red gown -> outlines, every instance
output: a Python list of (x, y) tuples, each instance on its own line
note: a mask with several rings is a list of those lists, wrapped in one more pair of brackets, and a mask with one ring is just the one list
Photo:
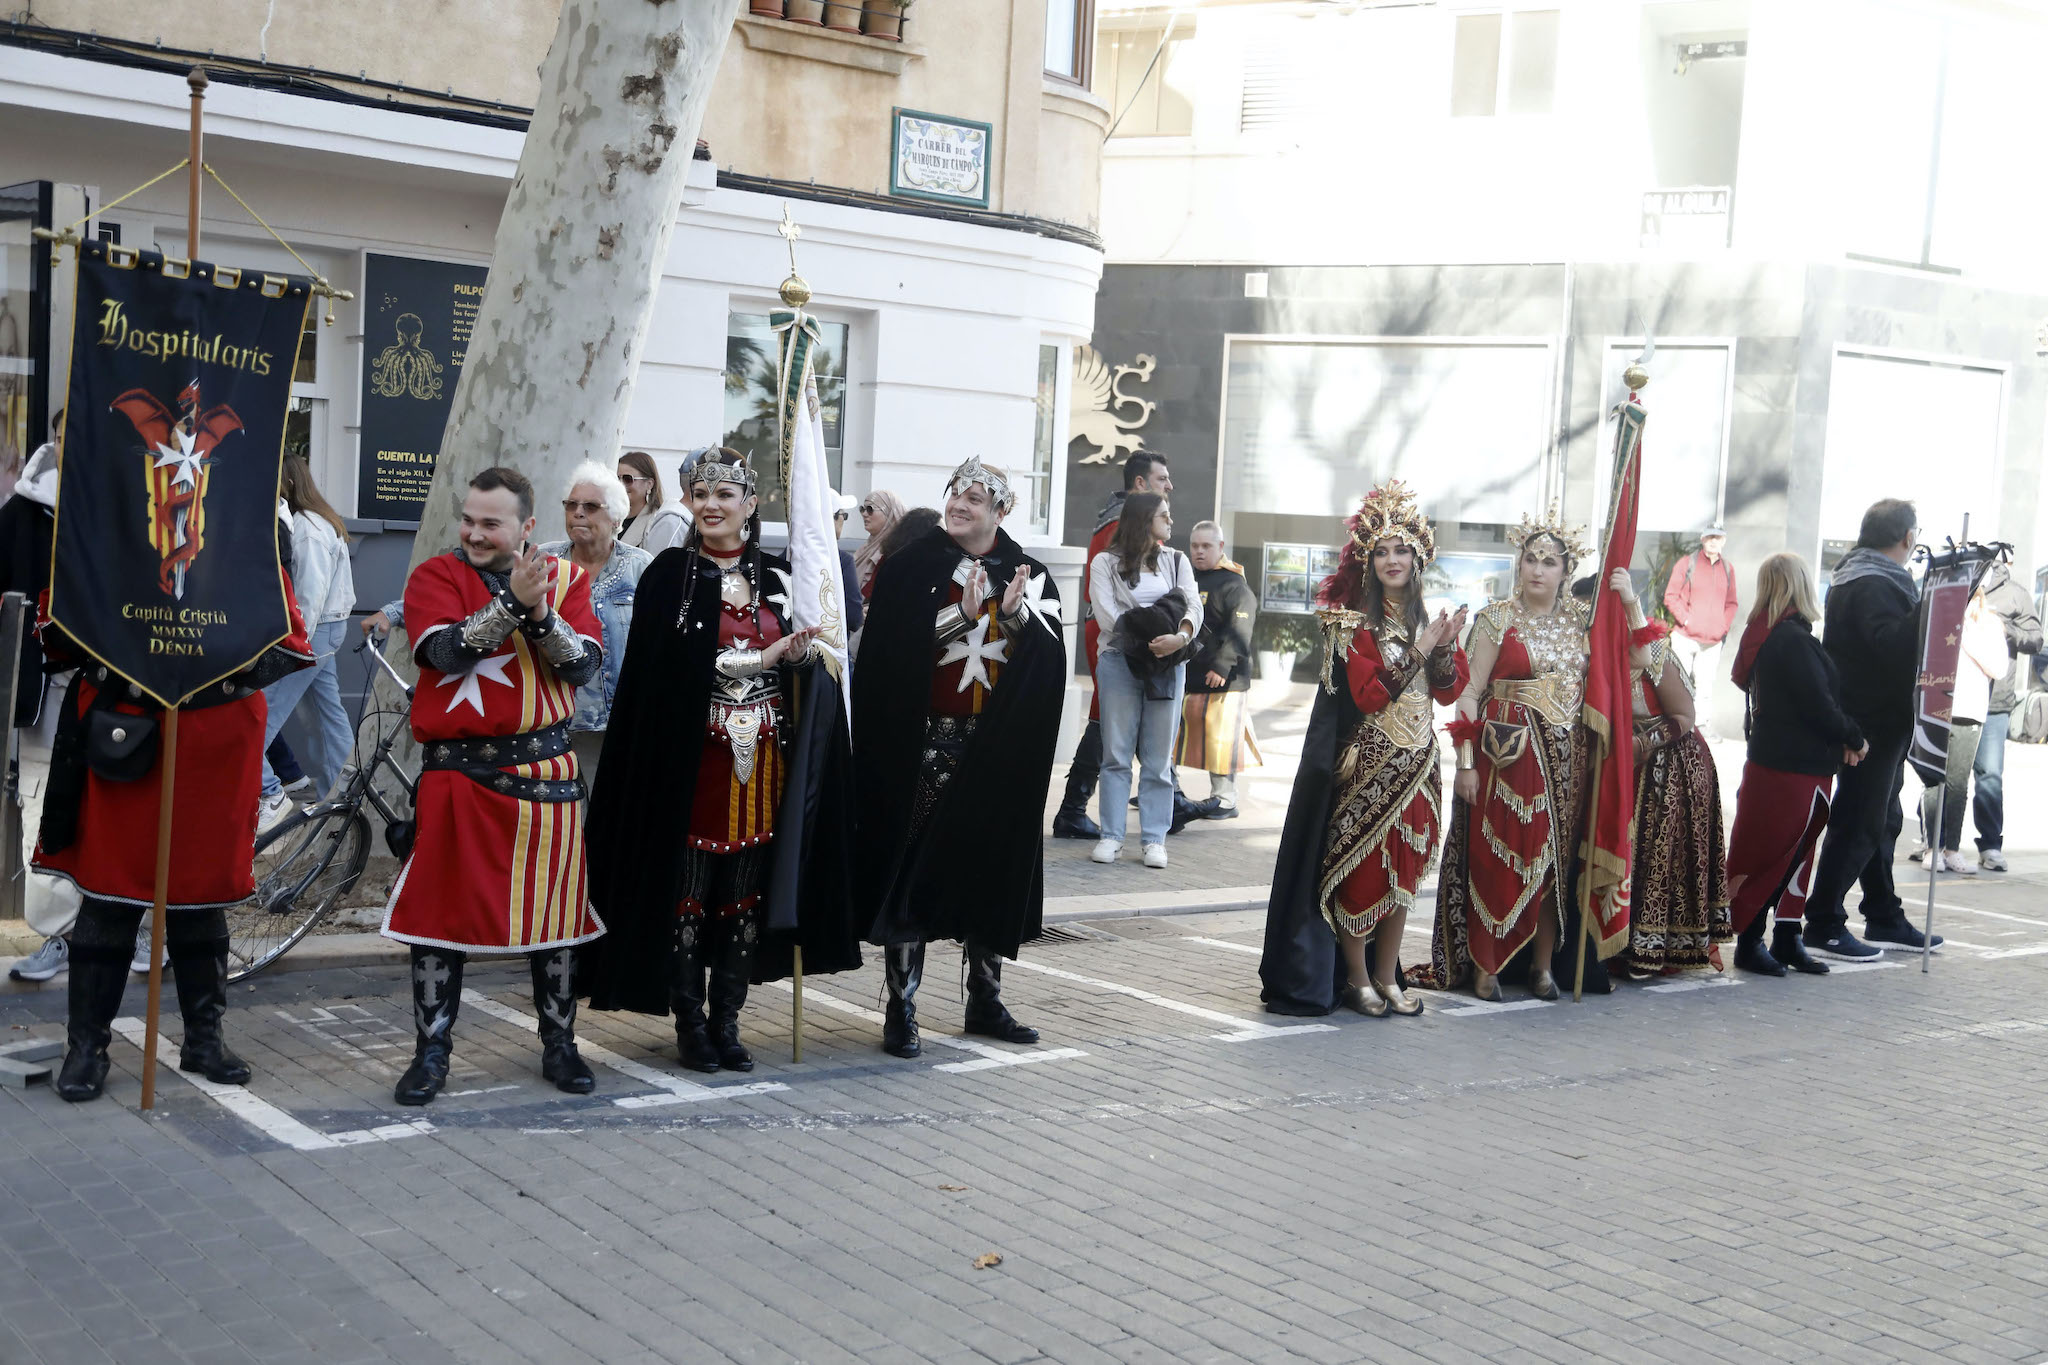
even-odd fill
[(1398, 640), (1405, 627), (1389, 620), (1379, 628), (1393, 641), (1383, 653), (1379, 634), (1361, 623), (1339, 650), (1350, 695), (1362, 715), (1338, 756), (1337, 784), (1323, 860), (1320, 902), (1325, 919), (1336, 932), (1358, 937), (1370, 934), (1391, 911), (1412, 908), (1416, 889), (1436, 864), (1441, 801), (1441, 782), (1431, 703), (1452, 706), (1470, 678), (1465, 652), (1454, 650), (1451, 680), (1437, 686)]
[[(415, 802), (417, 829), (414, 851), (401, 871), (386, 911), (383, 934), (403, 942), (472, 952), (527, 953), (580, 943), (604, 932), (588, 903), (580, 803), (536, 801), (501, 793), (457, 771), (423, 771)], [(422, 665), (412, 712), (412, 732), (423, 745), (442, 739), (525, 735), (566, 723), (575, 711), (575, 690), (517, 630), (495, 652), (464, 673), (447, 674)], [(405, 593), (406, 625), (418, 642), (434, 629), (454, 629), (491, 600), (491, 590), (466, 562), (452, 553), (422, 563), (408, 580)], [(602, 632), (590, 604), (590, 577), (568, 560), (549, 557), (555, 572), (550, 605), (579, 637), (600, 641)], [(575, 754), (569, 751), (537, 762), (505, 764), (498, 770), (511, 777), (564, 781), (579, 777)]]
[(1473, 626), (1499, 642), (1474, 747), (1480, 797), (1475, 807), (1456, 802), (1444, 853), (1431, 967), (1414, 975), (1415, 983), (1448, 989), (1464, 982), (1473, 968), (1496, 975), (1533, 939), (1541, 914), (1551, 915), (1561, 934), (1567, 911), (1568, 869), (1576, 852), (1580, 755), (1577, 743), (1587, 661), (1587, 611), (1570, 601), (1548, 616), (1521, 618), (1512, 601), (1498, 601), (1483, 608)]
[(1637, 772), (1631, 919), (1623, 964), (1639, 974), (1711, 967), (1713, 946), (1735, 937), (1730, 912), (1718, 777), (1710, 749), (1696, 728), (1678, 736), (1656, 692), (1672, 650), (1667, 636), (1649, 644), (1649, 665), (1636, 671), (1635, 733)]

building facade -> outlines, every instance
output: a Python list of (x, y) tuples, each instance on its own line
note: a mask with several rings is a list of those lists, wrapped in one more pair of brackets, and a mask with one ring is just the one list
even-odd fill
[(1217, 515), (1278, 622), (1302, 610), (1360, 491), (1390, 474), (1408, 479), (1443, 526), (1439, 596), (1477, 603), (1504, 582), (1507, 526), (1554, 500), (1596, 534), (1604, 519), (1611, 410), (1624, 364), (1652, 337), (1639, 565), (1654, 580), (1705, 526), (1725, 523), (1746, 596), (1757, 559), (1789, 547), (1828, 567), (1853, 539), (1862, 508), (1882, 495), (1916, 498), (1926, 540), (1963, 535), (2012, 541), (2023, 577), (2045, 550), (2039, 531), (2048, 269), (2030, 242), (2044, 155), (2001, 132), (2025, 125), (2025, 70), (2048, 51), (2048, 27), (2021, 6), (1905, 0), (1551, 0), (1543, 4), (1361, 3), (1136, 4), (1103, 11), (1096, 68), (1116, 126), (1106, 150), (1103, 217), (1107, 259), (1091, 362), (1123, 377), (1107, 399), (1077, 382), (1066, 533), (1076, 539), (1111, 482), (1096, 435), (1116, 434), (1173, 458), (1180, 523)]
[[(1043, 0), (953, 0), (910, 7), (893, 37), (855, 5), (754, 0), (728, 40), (683, 200), (627, 422), (628, 447), (648, 450), (671, 476), (684, 451), (724, 443), (764, 450), (762, 340), (788, 250), (775, 229), (786, 208), (801, 227), (800, 259), (827, 342), (821, 388), (836, 483), (845, 492), (892, 488), (911, 505), (936, 501), (946, 472), (970, 453), (1011, 467), (1025, 495), (1011, 525), (1025, 542), (1057, 546), (1062, 530), (1065, 375), (1090, 330), (1099, 279), (1098, 165), (1108, 109), (1052, 54), (1084, 47), (1089, 13)], [(61, 396), (70, 325), (64, 273), (28, 228), (92, 215), (86, 231), (179, 256), (186, 250), (183, 175), (111, 204), (184, 155), (189, 66), (208, 68), (206, 161), (300, 253), (302, 266), (213, 184), (207, 184), (200, 255), (221, 263), (297, 274), (308, 266), (358, 296), (306, 337), (299, 360), (293, 433), (332, 502), (355, 519), (363, 611), (403, 566), (431, 458), (444, 410), (397, 411), (370, 387), (374, 359), (392, 345), (436, 351), (453, 380), (560, 6), (553, 0), (489, 0), (434, 8), (430, 23), (398, 6), (132, 5), (103, 0), (49, 0), (0, 32), (0, 232), (0, 360), (8, 454), (33, 447)], [(777, 521), (778, 488), (763, 515)]]

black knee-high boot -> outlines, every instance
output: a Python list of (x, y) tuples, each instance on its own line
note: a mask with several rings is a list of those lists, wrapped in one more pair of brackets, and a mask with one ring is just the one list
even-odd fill
[(1016, 1044), (1033, 1044), (1039, 1041), (1039, 1032), (1021, 1024), (1010, 1015), (1000, 998), (1000, 955), (993, 950), (972, 944), (966, 946), (968, 999), (965, 1014), (965, 1031)]
[(915, 1058), (921, 1054), (921, 1041), (917, 1024), (915, 998), (924, 967), (925, 945), (920, 943), (889, 945), (884, 950), (887, 995), (882, 1044), (884, 1051), (901, 1058)]
[[(246, 1085), (252, 1073), (247, 1063), (226, 1048), (223, 1037), (228, 967), (228, 937), (222, 936), (187, 940), (181, 935), (167, 933), (169, 953), (184, 1029), (179, 1062), (181, 1071), (199, 1074), (218, 1084)], [(201, 912), (180, 912), (181, 916)]]
[(715, 953), (709, 975), (709, 1037), (721, 1068), (744, 1072), (753, 1070), (754, 1061), (739, 1039), (737, 1016), (745, 1003), (758, 931), (753, 910), (717, 919)]
[(677, 920), (674, 966), (671, 977), (669, 1002), (674, 1015), (679, 1060), (686, 1068), (706, 1073), (719, 1071), (719, 1056), (709, 1037), (706, 1013), (705, 935), (709, 927), (700, 915)]
[(60, 1098), (74, 1103), (100, 1098), (110, 1066), (108, 1049), (111, 1039), (111, 1023), (120, 1010), (133, 952), (132, 932), (128, 948), (73, 943), (70, 960), (66, 1050), (55, 1085)]
[(573, 948), (565, 947), (528, 954), (542, 1051), (542, 1077), (567, 1094), (588, 1094), (594, 1090), (595, 1077), (577, 1050), (574, 1033), (577, 1004), (573, 976), (574, 971)]
[(466, 955), (458, 951), (412, 946), (411, 978), (416, 1034), (415, 1058), (395, 1087), (394, 1098), (400, 1105), (427, 1105), (443, 1087), (449, 1074), (453, 1024), (458, 1013)]

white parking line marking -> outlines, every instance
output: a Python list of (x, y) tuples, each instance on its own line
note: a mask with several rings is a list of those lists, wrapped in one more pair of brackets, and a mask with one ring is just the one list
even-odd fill
[(1233, 1032), (1213, 1035), (1216, 1040), (1233, 1042), (1258, 1040), (1294, 1034), (1336, 1030), (1336, 1026), (1325, 1024), (1274, 1026), (1175, 1000), (1123, 984), (1080, 975), (1038, 963), (1019, 960), (1011, 964), (1015, 968), (1049, 976), (1136, 999), (1155, 1006), (1209, 1021), (1234, 1026)]
[(1987, 951), (1983, 955), (1986, 960), (2018, 958), (2048, 954), (2048, 945), (2035, 945), (2021, 948)]
[[(1057, 1048), (1026, 1052), (1005, 1050), (956, 1036), (920, 1031), (921, 1041), (975, 1054), (976, 1061), (941, 1064), (932, 1069), (952, 1073), (976, 1071), (1086, 1056), (1084, 1051), (1074, 1048)], [(879, 1025), (886, 1021), (882, 1013), (807, 986), (805, 992), (806, 1003), (854, 1016)], [(791, 984), (785, 980), (767, 984), (786, 993), (792, 992)]]
[(1561, 1002), (1532, 999), (1502, 1002), (1481, 1001), (1475, 998), (1467, 998), (1458, 1008), (1438, 1008), (1437, 1013), (1447, 1017), (1456, 1017), (1472, 1015), (1488, 1015), (1552, 1007)]
[(1739, 978), (1718, 974), (1690, 977), (1642, 987), (1646, 992), (1663, 994), (1670, 993), (1680, 993), (1710, 988), (1730, 987), (1742, 984)]
[(1262, 955), (1263, 949), (1257, 946), (1198, 936), (1183, 936), (1184, 941), (1192, 942), (1253, 955)]
[[(177, 1070), (174, 1062), (160, 1056), (160, 1063), (241, 1120), (276, 1141), (299, 1151), (322, 1150), (379, 1141), (386, 1141), (433, 1132), (433, 1125), (422, 1119), (368, 1129), (329, 1134), (318, 1132), (283, 1110), (251, 1093), (246, 1087), (214, 1083), (201, 1076)], [(113, 1022), (113, 1029), (140, 1050), (145, 1040), (145, 1021), (136, 1017), (120, 1017)], [(169, 1040), (160, 1039), (160, 1044), (168, 1046)]]
[(2001, 912), (1980, 909), (1973, 907), (1936, 902), (1936, 909), (1946, 912), (1959, 912), (2042, 928), (2048, 928), (2048, 920), (2024, 917)]
[(1901, 963), (1890, 961), (1870, 961), (1854, 962), (1828, 961), (1831, 974), (1848, 974), (1901, 967)]
[[(659, 1094), (616, 1097), (611, 1102), (620, 1108), (644, 1108), (705, 1101), (788, 1089), (783, 1083), (765, 1082), (713, 1087), (691, 1082), (674, 1073), (655, 1068), (621, 1056), (600, 1045), (578, 1039), (578, 1049), (583, 1057), (657, 1089)], [(461, 996), (465, 1005), (501, 1020), (534, 1031), (539, 1023), (535, 1017), (494, 1000), (474, 989), (465, 988)]]

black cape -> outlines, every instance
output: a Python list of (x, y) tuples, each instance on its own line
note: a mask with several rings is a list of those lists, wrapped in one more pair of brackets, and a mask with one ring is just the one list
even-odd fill
[(1334, 934), (1318, 907), (1318, 891), (1335, 787), (1334, 775), (1339, 749), (1362, 718), (1346, 686), (1333, 693), (1318, 686), (1284, 825), (1268, 905), (1264, 950), (1259, 970), (1266, 1011), (1286, 1015), (1321, 1015), (1331, 1013), (1348, 978)]
[[(719, 569), (690, 549), (675, 546), (659, 554), (638, 583), (627, 650), (604, 741), (586, 829), (591, 902), (607, 933), (582, 950), (578, 981), (594, 1007), (666, 1015), (674, 949), (675, 908), (681, 891), (687, 830), (713, 680), (718, 637)], [(848, 891), (851, 875), (850, 750), (837, 682), (821, 663), (782, 669), (786, 776), (763, 892), (761, 941), (751, 974), (756, 983), (791, 976), (794, 946), (802, 945), (806, 974), (839, 972), (860, 966), (859, 932)], [(677, 626), (686, 579), (700, 575), (683, 629)], [(762, 574), (789, 568), (786, 560), (762, 554)]]
[[(941, 527), (885, 559), (875, 578), (853, 688), (859, 839), (855, 892), (869, 941), (884, 944), (950, 939), (969, 940), (1013, 958), (1019, 945), (1042, 931), (1042, 825), (1068, 670), (1063, 636), (1034, 620), (1015, 635), (962, 762), (918, 839), (910, 840), (912, 809), (923, 753), (935, 663), (934, 623), (963, 552)], [(992, 590), (1000, 590), (1022, 565), (1043, 576), (1045, 569), (1002, 531), (986, 561)], [(1048, 575), (1044, 597), (1049, 606), (1059, 599)]]

